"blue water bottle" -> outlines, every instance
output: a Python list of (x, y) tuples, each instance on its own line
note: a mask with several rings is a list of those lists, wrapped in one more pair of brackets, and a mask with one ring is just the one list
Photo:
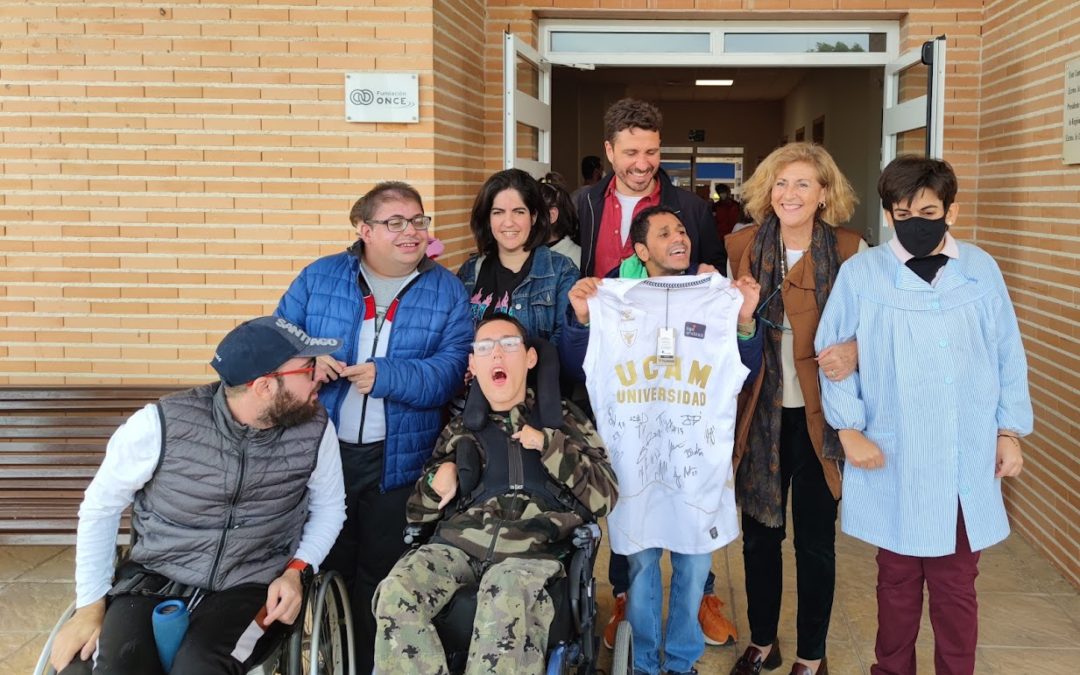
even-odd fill
[(183, 601), (174, 599), (162, 602), (155, 607), (152, 617), (152, 626), (160, 660), (165, 671), (170, 672), (176, 654), (188, 627), (189, 621), (189, 613), (187, 607)]

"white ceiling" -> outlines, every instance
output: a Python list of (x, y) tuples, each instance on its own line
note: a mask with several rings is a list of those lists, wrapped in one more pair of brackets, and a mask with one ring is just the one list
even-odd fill
[[(591, 71), (558, 66), (555, 77), (572, 81), (583, 87), (620, 84), (627, 86), (627, 95), (652, 101), (776, 101), (784, 99), (813, 68), (800, 68), (796, 67), (772, 68), (727, 67), (721, 68), (686, 67), (629, 68), (599, 67)], [(734, 79), (734, 85), (729, 87), (694, 86), (695, 79)]]

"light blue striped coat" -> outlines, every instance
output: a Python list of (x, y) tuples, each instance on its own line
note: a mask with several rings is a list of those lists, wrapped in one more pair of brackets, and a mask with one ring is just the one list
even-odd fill
[(955, 552), (957, 500), (961, 505), (972, 550), (981, 550), (1006, 538), (1009, 529), (998, 479), (994, 478), (998, 429), (1029, 434), (1033, 424), (1027, 377), (1027, 366), (1015, 314), (999, 269), (991, 256), (973, 245), (959, 243), (959, 258), (949, 260), (932, 288), (901, 263), (887, 245), (854, 256), (842, 266), (818, 327), (815, 349), (856, 338), (858, 342), (859, 370), (839, 384), (820, 377), (825, 417), (834, 428), (861, 430), (883, 450), (885, 467), (869, 471), (846, 465), (843, 476), (842, 528), (845, 533), (896, 553), (929, 558)]

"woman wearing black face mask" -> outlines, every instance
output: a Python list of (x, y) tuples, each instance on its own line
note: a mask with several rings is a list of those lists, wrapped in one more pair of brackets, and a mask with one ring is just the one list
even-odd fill
[(827, 674), (826, 646), (835, 582), (835, 523), (841, 487), (839, 462), (844, 455), (835, 431), (827, 426), (821, 413), (818, 373), (840, 380), (848, 377), (856, 366), (855, 342), (831, 346), (816, 357), (813, 344), (818, 319), (842, 262), (866, 246), (856, 233), (837, 226), (850, 218), (856, 201), (852, 188), (824, 148), (810, 143), (793, 143), (772, 152), (743, 187), (746, 208), (757, 224), (724, 238), (734, 279), (749, 273), (761, 284), (761, 302), (755, 315), (765, 338), (764, 361), (760, 376), (740, 402), (735, 444), (736, 496), (742, 509), (743, 548), (751, 641), (731, 675), (752, 675), (781, 666), (777, 636), (783, 581), (781, 543), (786, 535), (786, 507), (790, 488), (796, 559), (798, 602), (796, 661), (790, 672), (796, 675)]

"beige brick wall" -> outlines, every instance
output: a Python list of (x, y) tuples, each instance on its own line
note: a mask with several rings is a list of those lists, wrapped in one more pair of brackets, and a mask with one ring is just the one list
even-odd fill
[(472, 203), (477, 190), (489, 173), (481, 160), (493, 140), (485, 136), (484, 125), (490, 111), (482, 90), (484, 79), (485, 5), (483, 0), (436, 0), (435, 5), (435, 181), (433, 188), (439, 204), (438, 236), (447, 246), (448, 253), (441, 261), (456, 268), (474, 248), (474, 241), (468, 226)]
[[(342, 249), (352, 238), (346, 214), (353, 201), (379, 179), (396, 178), (414, 182), (438, 217), (439, 200), (430, 198), (434, 181), (433, 9), (430, 1), (384, 0), (319, 4), (236, 0), (211, 6), (185, 2), (159, 6), (123, 0), (105, 5), (80, 2), (3, 0), (0, 28), (0, 382), (50, 384), (104, 382), (187, 382), (207, 379), (209, 346), (240, 319), (271, 311), (298, 269), (315, 257)], [(343, 118), (344, 73), (376, 69), (420, 72), (421, 124), (349, 124)]]
[(1080, 269), (1080, 166), (1062, 164), (1062, 141), (1065, 63), (1080, 56), (1080, 6), (1070, 0), (1024, 1), (987, 1), (980, 56), (977, 153), (979, 167), (977, 200), (963, 207), (977, 223), (977, 242), (996, 258), (1006, 279), (1024, 335), (1037, 431), (1027, 440), (1025, 472), (1019, 480), (1006, 482), (1006, 495), (1016, 529), (1035, 542), (1068, 576), (1075, 585), (1080, 585), (1080, 463), (1076, 440), (1080, 437)]

